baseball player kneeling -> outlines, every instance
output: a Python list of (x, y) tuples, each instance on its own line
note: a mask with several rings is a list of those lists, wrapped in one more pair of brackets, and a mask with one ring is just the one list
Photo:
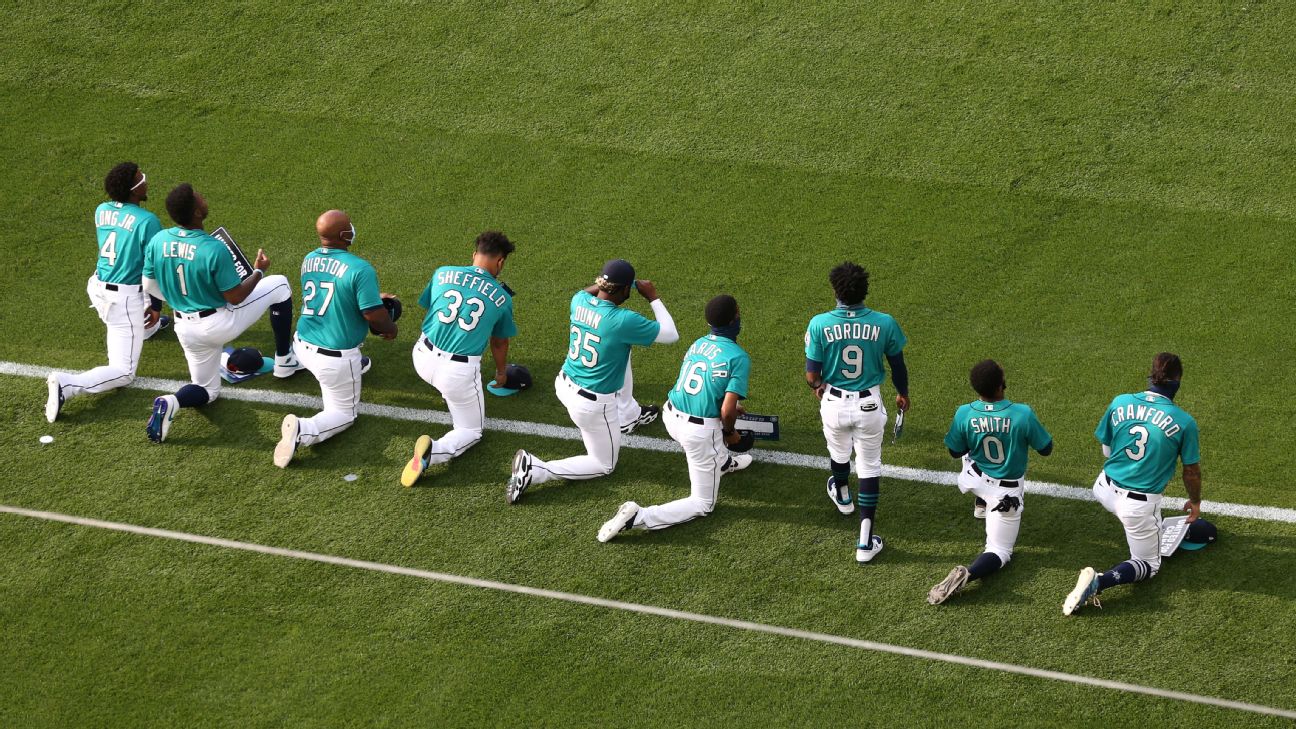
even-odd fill
[(252, 273), (241, 281), (232, 257), (225, 244), (203, 231), (203, 223), (208, 214), (207, 201), (186, 182), (172, 190), (165, 201), (168, 213), (177, 225), (158, 233), (150, 242), (145, 255), (143, 281), (145, 291), (168, 302), (175, 311), (175, 330), (188, 364), (191, 382), (172, 394), (155, 398), (146, 431), (150, 441), (163, 443), (180, 408), (199, 407), (217, 399), (221, 389), (220, 363), (224, 345), (239, 336), (268, 310), (276, 344), (274, 376), (288, 377), (301, 368), (292, 350), (292, 292), (288, 279), (281, 275), (265, 276), (270, 262), (264, 251), (258, 250)]
[[(669, 434), (684, 449), (690, 476), (690, 496), (664, 504), (642, 507), (633, 501), (624, 503), (613, 517), (604, 524), (596, 536), (600, 542), (607, 542), (627, 528), (662, 529), (708, 515), (715, 507), (721, 476), (747, 467), (753, 460), (747, 453), (730, 454), (728, 447), (738, 447), (742, 438), (735, 428), (735, 422), (741, 413), (740, 400), (747, 398), (751, 356), (736, 343), (741, 327), (738, 304), (732, 296), (722, 295), (714, 298), (706, 305), (705, 315), (712, 332), (693, 343), (685, 356), (677, 382), (670, 392), (662, 416)], [(745, 444), (750, 447), (750, 434)]]
[[(554, 384), (557, 395), (582, 435), (587, 454), (549, 462), (543, 461), (520, 449), (515, 455), (506, 491), (506, 502), (515, 504), (530, 485), (555, 479), (586, 480), (608, 475), (615, 469), (622, 440), (620, 408), (624, 395), (619, 395), (626, 383), (626, 370), (632, 346), (649, 346), (654, 343), (670, 344), (679, 340), (675, 324), (651, 281), (635, 279), (635, 270), (628, 261), (617, 259), (606, 263), (595, 283), (596, 295), (585, 289), (574, 294), (570, 308), (569, 346), (566, 360)], [(656, 322), (622, 306), (636, 289), (650, 302)]]
[(927, 600), (934, 605), (942, 603), (961, 590), (970, 581), (980, 579), (1006, 565), (1011, 558), (1020, 527), (1021, 514), (1024, 509), (1024, 480), (1029, 448), (1033, 448), (1043, 456), (1048, 456), (1053, 450), (1052, 438), (1029, 405), (1007, 401), (1004, 371), (994, 360), (985, 360), (972, 367), (969, 380), (980, 399), (958, 407), (944, 442), (952, 457), (961, 458), (963, 467), (958, 479), (959, 491), (974, 494), (977, 500), (976, 515), (985, 519), (986, 549), (968, 566), (955, 566), (943, 581), (931, 588)]
[(108, 364), (77, 374), (53, 372), (47, 376), (48, 394), (45, 414), (49, 422), (55, 422), (66, 400), (81, 394), (103, 393), (130, 384), (135, 378), (143, 341), (170, 324), (170, 317), (160, 316), (160, 302), (152, 302), (141, 286), (144, 251), (151, 238), (161, 229), (157, 216), (139, 205), (147, 199), (148, 186), (145, 174), (134, 162), (123, 162), (113, 167), (106, 176), (104, 186), (111, 200), (97, 206), (94, 216), (99, 248), (95, 274), (87, 281), (87, 295), (106, 328)]
[(389, 341), (397, 336), (397, 329), (386, 302), (395, 298), (380, 292), (376, 271), (372, 265), (349, 250), (356, 238), (356, 230), (347, 214), (339, 210), (330, 210), (320, 215), (315, 224), (321, 247), (307, 254), (301, 266), (302, 306), (293, 347), (303, 366), (315, 376), (321, 387), (323, 411), (308, 419), (286, 414), (281, 426), (281, 438), (274, 451), (273, 463), (282, 469), (289, 464), (299, 447), (310, 446), (337, 435), (355, 423), (360, 397), (362, 375), (369, 369), (370, 359), (360, 354), (360, 347), (370, 329)]
[(1110, 404), (1095, 432), (1107, 459), (1092, 488), (1099, 502), (1122, 523), (1131, 557), (1099, 575), (1092, 567), (1083, 568), (1072, 591), (1065, 598), (1062, 609), (1064, 615), (1071, 615), (1086, 603), (1101, 607), (1097, 595), (1112, 586), (1150, 579), (1160, 570), (1161, 504), (1163, 491), (1173, 475), (1177, 460), (1182, 462), (1183, 483), (1190, 499), (1184, 504), (1189, 525), (1200, 517), (1201, 480), (1198, 425), (1192, 416), (1173, 402), (1184, 371), (1179, 357), (1171, 353), (1156, 354), (1148, 381), (1148, 389), (1140, 393), (1118, 395)]
[(518, 333), (513, 318), (512, 293), (497, 278), (516, 247), (502, 232), (486, 230), (477, 237), (470, 266), (441, 266), (435, 272), (417, 303), (428, 311), (422, 325), (422, 335), (413, 350), (414, 366), (419, 376), (438, 391), (444, 399), (452, 420), (452, 429), (436, 441), (426, 434), (416, 440), (413, 456), (401, 473), (401, 483), (408, 487), (413, 485), (430, 465), (444, 463), (460, 455), (481, 440), (484, 426), (485, 399), (481, 379), (481, 358), (488, 345), (495, 364), (495, 382), (502, 385), (507, 381), (509, 340)]

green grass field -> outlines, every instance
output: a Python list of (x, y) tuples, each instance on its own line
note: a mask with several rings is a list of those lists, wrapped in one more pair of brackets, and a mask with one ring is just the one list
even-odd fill
[[(549, 384), (566, 350), (566, 302), (611, 257), (627, 257), (658, 286), (686, 341), (706, 331), (700, 308), (716, 292), (738, 296), (753, 366), (751, 410), (782, 415), (784, 451), (823, 453), (815, 402), (802, 383), (802, 336), (808, 317), (833, 305), (826, 269), (849, 257), (873, 271), (870, 305), (895, 315), (906, 331), (914, 402), (904, 439), (883, 451), (887, 464), (952, 470), (940, 439), (967, 389), (967, 367), (990, 355), (1006, 366), (1012, 397), (1032, 404), (1057, 439), (1053, 457), (1032, 461), (1030, 478), (1087, 487), (1102, 461), (1091, 431), (1112, 395), (1140, 388), (1152, 353), (1172, 349), (1186, 361), (1181, 403), (1200, 421), (1206, 499), (1296, 509), (1282, 434), (1296, 425), (1296, 384), (1284, 366), (1296, 289), (1294, 10), (1270, 3), (1021, 4), (403, 3), (284, 5), (257, 0), (236, 4), (19, 3), (0, 57), (0, 149), (10, 174), (0, 193), (0, 360), (77, 371), (103, 362), (102, 326), (84, 300), (95, 253), (90, 216), (111, 165), (132, 158), (148, 171), (154, 212), (174, 183), (192, 181), (211, 203), (210, 227), (223, 225), (289, 276), (315, 243), (313, 219), (327, 207), (348, 209), (360, 233), (355, 248), (408, 307), (398, 341), (367, 343), (366, 402), (443, 410), (410, 366), (421, 290), (435, 266), (466, 262), (473, 235), (494, 226), (519, 242), (503, 276), (519, 292), (513, 358), (536, 372), (535, 391), (488, 403), (490, 417), (568, 425)], [(679, 528), (597, 544), (593, 533), (624, 499), (660, 503), (688, 488), (682, 456), (627, 449), (615, 475), (596, 482), (538, 487), (520, 507), (505, 506), (502, 489), (513, 449), (574, 454), (577, 443), (497, 433), (411, 491), (396, 484), (419, 424), (370, 416), (281, 472), (269, 460), (285, 408), (226, 400), (180, 419), (164, 447), (148, 444), (142, 431), (152, 393), (136, 389), (72, 401), (54, 426), (43, 421), (44, 382), (0, 375), (0, 503), (306, 550), (773, 624), (1296, 710), (1296, 524), (1221, 517), (1216, 547), (1168, 559), (1155, 581), (1105, 595), (1106, 609), (1063, 620), (1059, 607), (1080, 566), (1108, 567), (1126, 555), (1119, 524), (1096, 504), (1032, 496), (1012, 566), (939, 609), (922, 601), (928, 587), (979, 550), (984, 535), (955, 489), (887, 479), (878, 516), (889, 550), (865, 570), (852, 563), (854, 522), (825, 503), (820, 472), (761, 463), (727, 480), (714, 515)], [(531, 598), (0, 515), (0, 726), (131, 725), (484, 724), (1261, 725), (1282, 720), (1178, 702)], [(675, 378), (684, 343), (635, 355), (636, 394), (657, 402)], [(141, 376), (185, 378), (183, 353), (169, 332), (145, 347)], [(317, 395), (304, 374), (251, 386)], [(269, 346), (265, 322), (241, 341)]]

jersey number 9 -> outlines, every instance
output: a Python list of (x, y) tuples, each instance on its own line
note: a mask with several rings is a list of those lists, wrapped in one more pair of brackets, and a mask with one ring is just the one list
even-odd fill
[(849, 379), (854, 379), (860, 377), (863, 372), (864, 362), (864, 356), (862, 348), (858, 346), (853, 345), (845, 347), (842, 352), (841, 359), (849, 368), (840, 370), (842, 376)]

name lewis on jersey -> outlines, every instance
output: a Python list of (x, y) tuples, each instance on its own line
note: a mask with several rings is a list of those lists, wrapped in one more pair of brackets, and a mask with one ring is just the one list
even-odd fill
[(493, 281), (482, 276), (460, 270), (439, 271), (436, 276), (437, 285), (450, 285), (459, 286), (483, 294), (498, 307), (503, 308), (507, 303), (507, 296)]
[(823, 327), (823, 333), (826, 343), (832, 343), (837, 341), (846, 340), (879, 341), (881, 332), (880, 327), (860, 322), (845, 322)]

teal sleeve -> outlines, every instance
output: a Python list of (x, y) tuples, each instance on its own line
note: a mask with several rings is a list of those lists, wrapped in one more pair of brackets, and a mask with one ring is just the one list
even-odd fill
[(140, 244), (142, 254), (147, 253), (151, 239), (161, 231), (160, 223), (154, 215), (145, 220), (143, 224)]
[(954, 452), (966, 452), (970, 450), (967, 441), (965, 432), (960, 426), (960, 419), (957, 412), (956, 412), (949, 429), (944, 439), (944, 443), (947, 449)]
[(383, 303), (381, 298), (376, 270), (369, 266), (365, 266), (356, 271), (354, 284), (357, 304), (361, 312), (383, 307)]
[(805, 336), (805, 355), (806, 359), (821, 363), (825, 362), (822, 345), (815, 333), (813, 328), (808, 327)]
[(143, 252), (143, 263), (142, 276), (156, 280), (155, 267), (152, 254), (156, 247), (151, 244), (153, 240), (151, 237), (144, 247)]
[(655, 340), (660, 330), (660, 324), (637, 313), (627, 311), (622, 320), (621, 331), (627, 344), (644, 346), (651, 345)]
[(1051, 434), (1047, 431), (1038, 417), (1032, 410), (1031, 413), (1030, 445), (1034, 450), (1039, 451), (1049, 444), (1052, 440)]
[(226, 292), (239, 286), (242, 281), (237, 272), (233, 259), (229, 254), (223, 243), (212, 257), (212, 272), (213, 279), (219, 291)]
[(1184, 425), (1182, 444), (1180, 450), (1180, 456), (1182, 463), (1186, 466), (1196, 464), (1200, 462), (1199, 442), (1199, 436), (1198, 427), (1195, 420), (1191, 420)]
[(1104, 445), (1111, 446), (1113, 436), (1110, 422), (1111, 406), (1105, 411), (1103, 416), (1095, 431), (1095, 436), (1098, 441)]
[(494, 325), (491, 336), (506, 339), (516, 336), (518, 331), (513, 316), (513, 305), (511, 299), (501, 311), (499, 316)]
[(885, 351), (886, 356), (894, 356), (898, 354), (903, 350), (907, 343), (907, 339), (899, 325), (892, 319), (890, 323), (890, 333)]
[(730, 376), (726, 388), (726, 393), (732, 392), (738, 395), (740, 399), (744, 399), (748, 396), (750, 371), (750, 355), (743, 354), (730, 361)]
[(434, 278), (429, 282), (420, 296), (418, 300), (419, 306), (426, 310), (431, 308), (431, 294)]

